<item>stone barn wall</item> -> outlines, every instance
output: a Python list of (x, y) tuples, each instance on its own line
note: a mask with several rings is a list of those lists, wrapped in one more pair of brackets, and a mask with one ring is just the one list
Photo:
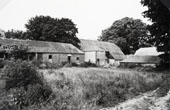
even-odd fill
[(57, 63), (68, 62), (68, 56), (70, 56), (71, 62), (72, 63), (83, 63), (84, 61), (84, 54), (54, 54), (46, 53), (42, 55), (43, 58), (43, 62), (50, 62)]

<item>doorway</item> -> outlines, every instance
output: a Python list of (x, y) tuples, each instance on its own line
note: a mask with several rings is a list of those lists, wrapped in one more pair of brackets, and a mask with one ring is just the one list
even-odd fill
[(67, 59), (69, 65), (70, 63), (71, 65), (71, 56), (68, 56), (68, 61)]

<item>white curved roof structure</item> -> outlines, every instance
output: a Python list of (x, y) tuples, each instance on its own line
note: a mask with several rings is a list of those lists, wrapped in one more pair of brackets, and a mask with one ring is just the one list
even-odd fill
[(162, 54), (162, 52), (158, 52), (156, 48), (157, 47), (147, 47), (145, 48), (141, 48), (136, 51), (134, 55), (137, 56), (149, 56), (147, 55), (152, 56), (157, 56), (161, 54)]

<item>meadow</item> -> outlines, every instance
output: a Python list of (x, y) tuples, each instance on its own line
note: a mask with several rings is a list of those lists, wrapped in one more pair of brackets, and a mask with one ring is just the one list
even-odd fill
[(0, 110), (98, 110), (107, 107), (113, 107), (121, 103), (145, 93), (158, 89), (158, 93), (160, 97), (164, 95), (169, 91), (170, 86), (170, 78), (168, 72), (149, 70), (151, 69), (136, 69), (114, 68), (90, 67), (66, 67), (46, 69), (41, 69), (36, 66), (30, 62), (18, 60), (14, 62), (13, 61), (7, 62), (7, 65), (2, 68), (0, 74), (1, 78), (7, 78), (3, 81), (6, 81), (4, 88), (0, 88)]
[(131, 69), (123, 69), (117, 68), (113, 69), (97, 68), (84, 68), (73, 67), (69, 68), (63, 68), (56, 70), (51, 69), (45, 70), (39, 70), (44, 73), (43, 74), (44, 77), (53, 90), (54, 94), (57, 94), (57, 100), (58, 101), (54, 100), (61, 103), (57, 105), (61, 105), (64, 104), (66, 105), (60, 108), (70, 109), (73, 110), (73, 109), (82, 110), (96, 110), (100, 109), (104, 107), (112, 107), (116, 105), (129, 99), (131, 99), (139, 95), (156, 89), (161, 86), (161, 85), (164, 81), (164, 78), (168, 75), (163, 72), (140, 71)]

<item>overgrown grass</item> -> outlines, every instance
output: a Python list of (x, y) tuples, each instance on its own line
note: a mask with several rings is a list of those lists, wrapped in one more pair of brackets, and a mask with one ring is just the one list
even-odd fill
[(134, 97), (141, 94), (142, 93), (153, 90), (160, 86), (162, 84), (163, 80), (162, 76), (164, 76), (164, 74), (158, 73), (160, 74), (149, 72), (142, 72), (125, 69), (117, 69), (113, 70), (96, 68), (62, 68), (62, 69), (55, 71), (57, 70), (52, 70), (44, 71), (44, 75), (48, 82), (51, 86), (54, 92), (57, 96), (55, 99), (59, 108), (66, 107), (65, 109), (78, 110), (84, 109), (87, 110), (95, 110), (96, 108), (109, 107), (115, 106), (117, 104), (126, 100)]
[[(161, 73), (149, 72), (132, 70), (128, 69), (113, 69), (91, 68), (72, 68), (50, 69), (43, 70), (39, 70), (40, 73), (43, 73), (43, 78), (50, 90), (52, 91), (46, 100), (40, 101), (36, 99), (42, 99), (40, 94), (45, 94), (43, 90), (49, 90), (45, 86), (35, 85), (29, 86), (27, 91), (21, 88), (15, 88), (7, 93), (2, 92), (0, 95), (2, 95), (0, 99), (0, 106), (5, 107), (1, 109), (8, 110), (14, 110), (12, 109), (18, 110), (18, 106), (22, 104), (15, 104), (15, 102), (24, 103), (21, 105), (29, 104), (25, 106), (19, 107), (20, 109), (27, 110), (98, 110), (104, 107), (112, 107), (118, 104), (148, 91), (154, 90), (159, 87), (164, 82), (166, 74)], [(15, 96), (19, 101), (14, 101)], [(10, 96), (12, 91), (13, 97)]]

